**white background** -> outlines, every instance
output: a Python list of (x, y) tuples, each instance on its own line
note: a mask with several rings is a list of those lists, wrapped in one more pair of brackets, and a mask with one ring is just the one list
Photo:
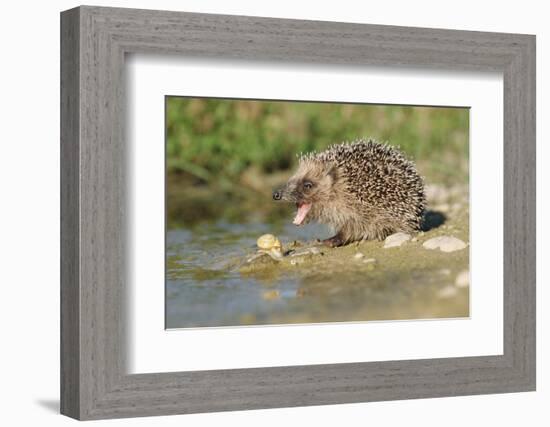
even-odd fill
[[(78, 5), (72, 1), (28, 2), (3, 4), (1, 36), (3, 50), (1, 74), (0, 171), (2, 202), (0, 212), (1, 284), (2, 355), (1, 416), (3, 425), (67, 425), (73, 421), (57, 415), (59, 374), (59, 123), (59, 11)], [(538, 88), (537, 113), (538, 133), (538, 287), (538, 392), (314, 407), (108, 421), (108, 425), (167, 425), (210, 426), (225, 425), (256, 426), (313, 424), (317, 426), (354, 425), (460, 426), (489, 423), (500, 426), (534, 425), (545, 426), (549, 424), (550, 374), (547, 363), (550, 338), (547, 326), (550, 320), (548, 281), (550, 277), (543, 264), (550, 254), (548, 249), (549, 227), (542, 221), (549, 216), (548, 168), (541, 167), (550, 161), (548, 154), (549, 125), (542, 120), (550, 115), (548, 80), (550, 73), (550, 30), (543, 2), (525, 0), (521, 2), (485, 2), (465, 0), (451, 4), (438, 1), (404, 1), (362, 2), (342, 0), (338, 2), (288, 1), (267, 2), (232, 0), (158, 1), (96, 1), (103, 5), (296, 18), (493, 31), (537, 33)]]
[[(131, 225), (130, 278), (130, 372), (139, 373), (356, 362), (502, 354), (502, 190), (503, 186), (502, 127), (502, 77), (500, 73), (456, 73), (421, 70), (395, 70), (378, 67), (363, 67), (360, 72), (316, 66), (295, 68), (287, 65), (271, 63), (212, 61), (134, 55), (127, 60), (128, 94), (128, 120), (131, 173), (129, 219)], [(470, 106), (470, 138), (471, 236), (470, 240), (471, 318), (389, 322), (355, 322), (309, 325), (280, 325), (276, 327), (200, 328), (164, 331), (164, 217), (164, 141), (165, 129), (164, 104), (166, 94), (276, 99), (320, 100), (400, 104)], [(486, 158), (495, 159), (487, 165)]]

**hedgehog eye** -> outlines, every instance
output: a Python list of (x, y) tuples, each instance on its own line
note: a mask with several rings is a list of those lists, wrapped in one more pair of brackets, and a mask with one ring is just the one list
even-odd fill
[(309, 190), (313, 188), (313, 183), (310, 181), (304, 181), (303, 186), (306, 190)]

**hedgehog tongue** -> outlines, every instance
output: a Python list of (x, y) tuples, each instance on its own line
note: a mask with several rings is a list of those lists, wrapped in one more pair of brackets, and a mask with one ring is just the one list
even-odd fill
[(293, 224), (297, 225), (301, 225), (303, 222), (311, 207), (311, 203), (302, 203), (298, 205), (298, 209), (295, 217), (293, 221)]

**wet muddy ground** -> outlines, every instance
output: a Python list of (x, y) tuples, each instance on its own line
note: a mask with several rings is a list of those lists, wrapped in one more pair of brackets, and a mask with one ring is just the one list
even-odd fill
[[(446, 187), (441, 185), (431, 185), (426, 188), (429, 205), (428, 223), (425, 231), (396, 247), (384, 248), (384, 241), (369, 241), (332, 249), (317, 245), (315, 239), (329, 238), (330, 230), (318, 225), (296, 227), (291, 224), (292, 208), (288, 207), (288, 218), (266, 221), (265, 217), (251, 218), (245, 222), (223, 219), (197, 222), (187, 228), (177, 225), (167, 230), (166, 328), (171, 328), (360, 321), (468, 317), (469, 313), (469, 287), (468, 280), (469, 258), (469, 215), (467, 186)], [(280, 238), (286, 255), (279, 261), (267, 256), (255, 257), (257, 237), (267, 232)], [(449, 252), (423, 247), (424, 242), (438, 236), (454, 237), (466, 243), (466, 247)], [(311, 253), (298, 255), (312, 247), (318, 248)]]

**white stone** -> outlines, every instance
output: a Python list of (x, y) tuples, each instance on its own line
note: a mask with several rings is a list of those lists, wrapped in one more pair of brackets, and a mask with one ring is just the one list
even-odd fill
[(460, 288), (464, 288), (469, 286), (469, 272), (468, 270), (464, 270), (458, 274), (455, 280), (455, 286), (459, 287)]
[(435, 237), (428, 240), (423, 243), (423, 247), (427, 249), (439, 249), (444, 252), (451, 252), (464, 249), (468, 245), (461, 240), (455, 237), (451, 236), (438, 236), (440, 237)]
[(354, 257), (354, 258), (358, 260), (363, 258), (364, 256), (364, 254), (360, 252), (359, 252), (355, 254)]
[(457, 288), (451, 285), (449, 285), (439, 290), (438, 295), (441, 298), (451, 298), (457, 295), (458, 291)]
[(389, 236), (385, 239), (384, 248), (400, 247), (402, 244), (411, 239), (411, 235), (402, 232), (398, 232)]

